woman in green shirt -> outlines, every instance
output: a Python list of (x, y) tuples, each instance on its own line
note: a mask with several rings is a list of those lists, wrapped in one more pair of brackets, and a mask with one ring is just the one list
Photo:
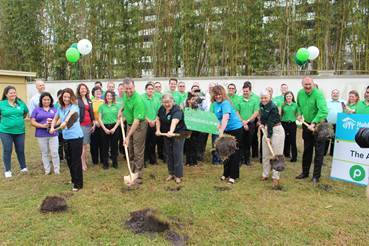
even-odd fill
[(298, 111), (297, 103), (295, 101), (294, 94), (289, 90), (284, 96), (284, 101), (281, 107), (281, 122), (283, 127), (285, 131), (284, 154), (285, 157), (291, 157), (291, 162), (297, 162), (297, 156), (296, 133), (297, 128), (296, 123), (296, 118)]
[(0, 137), (2, 144), (3, 153), (2, 154), (5, 172), (4, 173), (5, 177), (8, 178), (12, 177), (11, 168), (11, 163), (12, 147), (14, 142), (17, 157), (20, 167), (22, 173), (28, 172), (26, 165), (24, 149), (25, 131), (25, 124), (24, 119), (28, 113), (28, 109), (25, 103), (17, 97), (16, 91), (15, 87), (11, 86), (6, 86), (3, 92), (2, 98), (0, 102)]
[(117, 129), (119, 125), (119, 120), (118, 113), (120, 109), (118, 105), (115, 102), (115, 92), (107, 91), (105, 95), (105, 99), (104, 104), (101, 105), (98, 110), (99, 114), (99, 118), (98, 120), (100, 125), (103, 130), (102, 139), (102, 160), (104, 169), (109, 169), (109, 153), (111, 154), (112, 166), (117, 169), (118, 143), (119, 135)]
[(348, 100), (345, 110), (346, 113), (356, 113), (357, 106), (360, 99), (359, 93), (355, 90), (351, 90), (349, 93)]

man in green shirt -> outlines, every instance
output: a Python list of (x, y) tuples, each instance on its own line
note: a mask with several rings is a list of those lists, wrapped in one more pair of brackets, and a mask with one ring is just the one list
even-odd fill
[(313, 131), (315, 130), (315, 126), (319, 123), (325, 121), (328, 114), (328, 110), (325, 97), (322, 92), (318, 89), (314, 87), (314, 83), (313, 79), (309, 77), (305, 77), (302, 81), (303, 88), (298, 92), (297, 99), (298, 110), (299, 116), (296, 118), (300, 121), (302, 121), (302, 116), (309, 125), (309, 127), (303, 126), (303, 133), (304, 147), (302, 165), (302, 173), (295, 178), (298, 179), (304, 179), (309, 177), (309, 173), (312, 160), (313, 153), (315, 148), (314, 168), (312, 181), (315, 183), (318, 183), (321, 175), (321, 168), (323, 163), (325, 147), (325, 142), (316, 141)]
[(131, 167), (133, 172), (138, 172), (138, 178), (137, 182), (140, 183), (142, 182), (143, 169), (144, 165), (144, 154), (146, 133), (147, 125), (146, 120), (146, 116), (145, 105), (142, 98), (135, 90), (134, 80), (127, 78), (123, 80), (123, 82), (125, 88), (126, 94), (124, 102), (124, 109), (123, 113), (127, 123), (127, 135), (124, 144), (128, 147), (129, 151), (129, 155)]
[(240, 96), (237, 95), (237, 91), (236, 87), (234, 83), (230, 83), (227, 87), (228, 91), (228, 95), (227, 95), (231, 101), (233, 107), (236, 109), (238, 108), (238, 105), (240, 101)]
[(181, 101), (181, 96), (179, 92), (177, 90), (176, 92), (178, 81), (178, 80), (174, 78), (171, 78), (169, 81), (169, 92), (172, 96), (174, 100), (174, 102), (178, 105), (180, 105)]
[(237, 106), (237, 110), (241, 118), (243, 124), (244, 132), (242, 139), (244, 148), (243, 153), (243, 163), (246, 165), (251, 165), (250, 158), (250, 151), (252, 140), (253, 135), (255, 131), (255, 120), (258, 114), (259, 108), (259, 101), (255, 99), (256, 98), (251, 96), (251, 84), (245, 83), (243, 87), (243, 96), (240, 100)]
[(284, 83), (282, 83), (280, 87), (281, 95), (275, 97), (271, 100), (279, 107), (277, 108), (281, 108), (282, 105), (284, 101), (284, 96), (288, 90), (288, 85)]
[(142, 96), (146, 110), (146, 121), (148, 125), (146, 136), (145, 149), (145, 162), (149, 160), (149, 163), (153, 165), (157, 164), (156, 152), (155, 150), (157, 142), (157, 136), (155, 135), (156, 129), (156, 121), (157, 113), (162, 103), (154, 95), (154, 85), (151, 83), (147, 83), (145, 87), (146, 92)]
[(154, 97), (156, 97), (161, 103), (162, 92), (162, 88), (161, 83), (157, 81), (157, 82), (154, 83)]
[(358, 102), (356, 108), (356, 114), (369, 114), (369, 87), (368, 85), (364, 94), (364, 100)]
[[(165, 161), (165, 156), (163, 144), (164, 144), (164, 140), (162, 136), (158, 136), (160, 137), (157, 137), (157, 146), (158, 158), (164, 161)], [(158, 100), (161, 106), (162, 96), (162, 88), (161, 83), (157, 81), (157, 82), (154, 83), (154, 88), (155, 90), (154, 95)]]
[[(123, 83), (119, 83), (118, 88), (118, 94), (116, 97), (116, 103), (118, 107), (119, 107), (121, 111), (124, 105), (125, 88)], [(125, 155), (124, 151), (123, 138), (121, 128), (121, 126), (119, 126), (118, 129), (119, 141), (118, 139), (119, 152), (123, 155)], [(127, 129), (125, 126), (125, 133)]]
[(186, 87), (184, 82), (179, 82), (178, 85), (178, 92), (180, 96), (180, 101), (179, 105), (183, 105), (187, 97)]

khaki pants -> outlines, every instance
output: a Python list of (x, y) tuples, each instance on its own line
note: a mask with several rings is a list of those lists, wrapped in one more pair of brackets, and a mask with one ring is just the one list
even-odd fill
[[(142, 178), (144, 163), (144, 155), (145, 145), (146, 133), (147, 125), (146, 121), (140, 121), (138, 128), (136, 130), (131, 137), (129, 141), (128, 152), (129, 150), (129, 156), (131, 168), (133, 173), (138, 173), (138, 176)], [(129, 125), (127, 131), (128, 132), (129, 132), (131, 127)]]
[[(284, 146), (285, 134), (283, 127), (280, 125), (278, 125), (273, 127), (273, 133), (271, 139), (271, 144), (275, 155), (283, 155)], [(263, 171), (262, 176), (265, 177), (269, 177), (271, 168), (270, 162), (270, 158), (272, 158), (272, 155), (267, 145), (266, 138), (265, 134), (262, 139), (262, 159)], [(272, 172), (272, 179), (276, 179), (279, 180), (280, 176), (279, 172), (273, 169)]]

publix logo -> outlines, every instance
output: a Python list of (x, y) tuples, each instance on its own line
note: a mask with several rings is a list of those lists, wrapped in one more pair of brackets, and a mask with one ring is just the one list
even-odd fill
[(362, 166), (358, 165), (354, 165), (350, 168), (349, 172), (350, 176), (353, 180), (361, 182), (359, 181), (362, 181), (365, 177), (366, 175), (365, 170)]

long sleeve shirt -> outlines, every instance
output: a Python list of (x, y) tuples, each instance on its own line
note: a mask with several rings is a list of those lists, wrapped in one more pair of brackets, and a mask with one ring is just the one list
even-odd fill
[(321, 91), (316, 88), (314, 88), (309, 94), (303, 89), (301, 89), (298, 93), (297, 98), (298, 110), (299, 114), (303, 116), (306, 122), (311, 123), (318, 123), (326, 119), (328, 114), (328, 110), (326, 101)]
[(276, 104), (271, 101), (270, 102), (265, 105), (264, 105), (260, 103), (260, 120), (263, 125), (267, 126), (267, 137), (269, 138), (272, 136), (273, 132), (273, 127), (277, 124), (281, 122), (278, 108)]

